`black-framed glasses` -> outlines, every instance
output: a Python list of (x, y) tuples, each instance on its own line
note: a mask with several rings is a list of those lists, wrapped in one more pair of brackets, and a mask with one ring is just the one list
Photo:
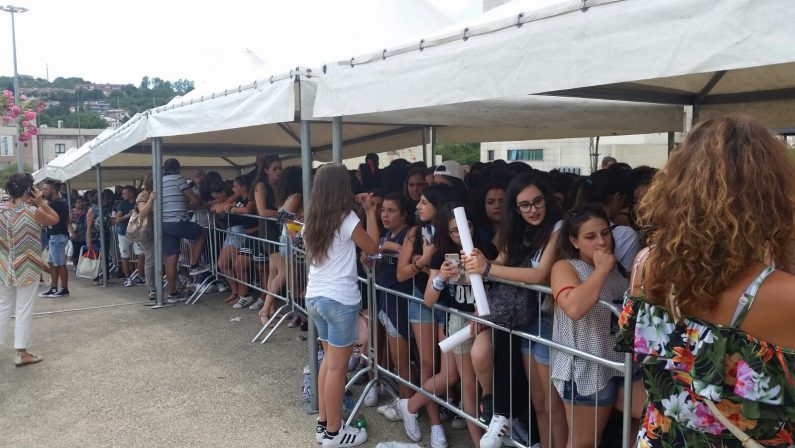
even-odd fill
[[(460, 232), (458, 228), (456, 227), (454, 227), (449, 230), (449, 234), (451, 237), (458, 238), (460, 237)], [(470, 223), (468, 223), (470, 232), (472, 231), (472, 224)]]
[(545, 200), (544, 196), (540, 196), (536, 198), (531, 202), (524, 202), (518, 203), (516, 207), (520, 212), (525, 213), (530, 212), (534, 208), (537, 210), (542, 210), (545, 206)]

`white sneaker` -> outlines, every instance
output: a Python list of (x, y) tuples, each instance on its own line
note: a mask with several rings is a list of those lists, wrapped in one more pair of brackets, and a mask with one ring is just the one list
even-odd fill
[(326, 427), (319, 424), (319, 420), (316, 423), (315, 435), (316, 441), (318, 444), (322, 444), (323, 438), (325, 431)]
[(378, 385), (376, 384), (370, 388), (365, 396), (364, 401), (364, 405), (368, 407), (373, 407), (377, 405), (379, 397), (378, 394)]
[(240, 297), (237, 303), (233, 305), (234, 310), (235, 309), (241, 309), (250, 305), (254, 302), (254, 299), (250, 296), (242, 296), (244, 297)]
[(248, 307), (250, 311), (251, 310), (256, 311), (260, 310), (263, 306), (264, 305), (264, 301), (260, 298), (258, 298), (254, 304), (253, 304)]
[(467, 428), (467, 420), (463, 417), (457, 414), (455, 414), (451, 423), (451, 427), (454, 429), (463, 429)]
[(126, 287), (130, 287), (134, 286), (134, 283), (132, 279), (130, 278), (126, 278), (124, 281), (123, 286)]
[(364, 444), (367, 440), (367, 434), (366, 430), (343, 425), (340, 429), (336, 436), (330, 436), (327, 431), (323, 436), (322, 445), (323, 448), (331, 448), (354, 447)]
[(228, 292), (230, 289), (226, 284), (222, 283), (218, 283), (217, 286), (217, 290), (219, 293)]
[[(443, 427), (440, 423), (440, 425), (432, 425), (431, 430), (431, 448), (448, 448), (448, 443), (444, 431)], [(406, 423), (406, 419), (404, 419), (404, 426)]]
[[(398, 408), (402, 416), (405, 431), (407, 435), (412, 441), (416, 442), (421, 439), (421, 432), (418, 420), (418, 413), (410, 413), (408, 410), (408, 399), (400, 399), (399, 401)], [(444, 438), (443, 430), (442, 432), (442, 437)], [(444, 445), (446, 448), (446, 440)]]
[(482, 437), (480, 443), (481, 448), (501, 448), (503, 441), (503, 437), (507, 436), (508, 426), (508, 422), (506, 416), (494, 415), (486, 432)]
[(194, 268), (191, 268), (189, 272), (189, 276), (194, 276), (210, 271), (210, 267), (207, 265), (198, 265)]
[(383, 405), (377, 407), (377, 409), (376, 409), (379, 414), (384, 415), (387, 409), (389, 408), (397, 405), (398, 398), (396, 398)]
[(394, 422), (403, 421), (403, 416), (399, 404), (400, 400), (396, 399), (386, 408), (383, 414), (386, 419), (390, 421)]

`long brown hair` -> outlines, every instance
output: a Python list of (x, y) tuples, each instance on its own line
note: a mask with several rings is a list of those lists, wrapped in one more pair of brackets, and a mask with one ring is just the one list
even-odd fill
[(651, 301), (665, 305), (678, 316), (678, 310), (713, 309), (717, 303), (717, 295), (726, 289), (745, 270), (768, 257), (778, 265), (790, 265), (793, 256), (790, 252), (795, 234), (795, 162), (784, 144), (759, 123), (746, 116), (732, 115), (702, 122), (693, 128), (679, 149), (673, 152), (667, 164), (655, 177), (639, 208), (639, 222), (651, 234), (651, 243), (655, 246), (648, 260), (648, 269), (655, 274), (645, 283)]
[(317, 265), (323, 263), (327, 258), (329, 250), (345, 216), (352, 210), (353, 202), (353, 196), (350, 185), (350, 178), (346, 167), (339, 163), (332, 163), (321, 166), (315, 176), (312, 191), (312, 197), (306, 215), (304, 231), (304, 240), (309, 263)]

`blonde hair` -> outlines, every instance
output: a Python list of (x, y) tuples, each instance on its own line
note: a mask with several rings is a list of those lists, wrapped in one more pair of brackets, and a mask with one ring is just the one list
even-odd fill
[(677, 316), (679, 311), (714, 309), (719, 294), (735, 281), (739, 274), (755, 263), (764, 262), (766, 256), (777, 265), (789, 265), (792, 260), (792, 244), (795, 237), (795, 162), (785, 145), (759, 123), (744, 115), (732, 115), (701, 122), (691, 130), (680, 148), (674, 151), (664, 168), (654, 178), (639, 207), (639, 222), (649, 233), (654, 249), (648, 260), (648, 270), (655, 273), (645, 284), (651, 301), (666, 305)]

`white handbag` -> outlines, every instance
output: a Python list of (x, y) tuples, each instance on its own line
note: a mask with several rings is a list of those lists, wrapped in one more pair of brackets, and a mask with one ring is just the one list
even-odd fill
[(100, 253), (92, 248), (86, 250), (81, 252), (78, 262), (75, 275), (80, 278), (89, 279), (94, 279), (99, 275), (101, 267), (100, 260)]

